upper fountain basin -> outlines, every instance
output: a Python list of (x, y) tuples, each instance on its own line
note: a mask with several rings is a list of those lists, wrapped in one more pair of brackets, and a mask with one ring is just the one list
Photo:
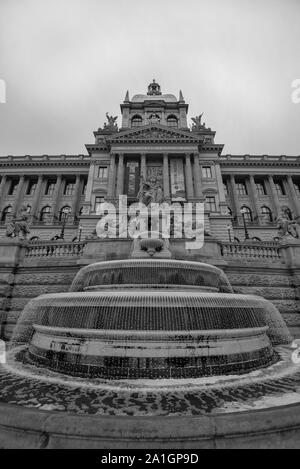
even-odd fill
[(75, 277), (69, 291), (97, 290), (109, 287), (130, 288), (137, 285), (141, 288), (174, 288), (188, 289), (195, 288), (199, 291), (233, 292), (231, 286), (226, 276), (222, 270), (212, 265), (198, 262), (164, 259), (131, 259), (125, 260), (98, 262), (82, 268)]

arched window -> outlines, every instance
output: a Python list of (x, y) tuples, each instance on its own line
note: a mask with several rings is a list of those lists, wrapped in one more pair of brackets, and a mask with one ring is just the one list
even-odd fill
[(8, 206), (3, 209), (1, 217), (1, 221), (5, 222), (7, 221), (7, 217), (8, 217), (12, 210), (12, 207), (10, 206)]
[(241, 207), (241, 211), (242, 209), (244, 213), (244, 217), (247, 222), (251, 222), (253, 221), (252, 212), (250, 208), (246, 206), (242, 206), (244, 207)]
[(136, 115), (132, 117), (131, 122), (131, 126), (134, 127), (141, 126), (143, 121), (141, 116), (140, 115)]
[(31, 206), (29, 205), (27, 205), (27, 213), (30, 214), (31, 212)]
[(59, 221), (62, 221), (64, 217), (65, 215), (66, 217), (66, 215), (71, 213), (71, 209), (70, 206), (66, 206), (62, 207), (59, 213)]
[(171, 127), (178, 127), (178, 120), (176, 116), (175, 115), (171, 115), (167, 117), (167, 125)]
[(261, 239), (258, 237), (253, 237), (251, 238), (253, 241), (260, 242), (261, 242)]
[(40, 238), (38, 236), (34, 236), (30, 238), (29, 241), (31, 242), (35, 242), (39, 240)]
[(40, 214), (39, 220), (43, 222), (46, 221), (51, 211), (51, 207), (50, 206), (46, 206), (41, 209)]
[(272, 212), (270, 208), (266, 206), (262, 206), (261, 209), (261, 213), (266, 221), (271, 222), (273, 221), (273, 217)]

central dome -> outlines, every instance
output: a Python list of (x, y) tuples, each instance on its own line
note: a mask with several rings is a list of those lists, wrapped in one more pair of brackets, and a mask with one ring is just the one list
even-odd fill
[(176, 103), (178, 101), (174, 94), (169, 94), (151, 95), (145, 94), (137, 94), (132, 97), (132, 102), (136, 102), (153, 101), (157, 101), (172, 102)]
[(172, 94), (162, 94), (161, 91), (160, 85), (153, 78), (153, 82), (149, 83), (148, 90), (147, 94), (137, 94), (133, 96), (132, 101), (133, 102), (155, 101), (173, 102), (175, 103), (177, 102), (177, 98)]

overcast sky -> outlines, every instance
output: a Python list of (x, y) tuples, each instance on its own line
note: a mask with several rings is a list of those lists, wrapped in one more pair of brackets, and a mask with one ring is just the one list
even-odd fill
[(163, 92), (178, 95), (180, 88), (189, 106), (189, 117), (205, 112), (202, 120), (216, 131), (216, 142), (225, 144), (224, 153), (287, 154), (300, 155), (300, 104), (293, 104), (291, 97), (293, 80), (300, 77), (300, 0), (40, 0), (0, 0), (0, 79), (5, 80), (7, 89), (7, 104), (0, 104), (0, 155), (86, 153), (84, 144), (93, 142), (93, 131), (104, 123), (106, 110), (113, 115), (120, 114), (119, 104), (123, 101), (127, 89), (132, 94), (145, 92), (148, 84), (154, 77), (160, 84)]

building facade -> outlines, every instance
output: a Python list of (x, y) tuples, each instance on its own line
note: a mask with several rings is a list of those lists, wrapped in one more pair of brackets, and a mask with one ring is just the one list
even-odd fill
[[(101, 260), (125, 259), (131, 256), (132, 240), (127, 235), (117, 239), (96, 237), (95, 228), (100, 216), (99, 209), (103, 201), (112, 202), (119, 211), (119, 196), (126, 194), (128, 206), (137, 201), (142, 181), (153, 181), (166, 201), (180, 204), (205, 202), (205, 237), (204, 247), (200, 249), (187, 249), (185, 239), (172, 239), (170, 243), (173, 258), (207, 262), (219, 266), (226, 272), (235, 292), (256, 294), (271, 300), (279, 309), (295, 337), (300, 337), (300, 240), (290, 236), (278, 243), (277, 219), (283, 207), (291, 219), (300, 218), (300, 156), (246, 155), (222, 155), (223, 145), (215, 142), (215, 132), (202, 123), (202, 115), (193, 117), (190, 129), (187, 120), (188, 106), (180, 91), (178, 99), (173, 94), (162, 94), (159, 84), (154, 81), (148, 85), (147, 93), (134, 95), (130, 100), (128, 91), (121, 106), (122, 120), (118, 127), (116, 117), (106, 115), (108, 121), (94, 133), (94, 143), (86, 144), (87, 154), (81, 155), (4, 156), (0, 161), (0, 338), (11, 338), (16, 323), (30, 299), (44, 293), (68, 291), (72, 280), (82, 265)], [(6, 238), (6, 228), (10, 221), (16, 219), (25, 208), (28, 213), (30, 243), (23, 243), (17, 238)]]
[(215, 132), (202, 123), (202, 115), (192, 119), (194, 124), (189, 128), (187, 119), (188, 107), (180, 90), (178, 99), (172, 94), (162, 94), (159, 84), (154, 81), (149, 84), (147, 94), (136, 94), (130, 100), (128, 91), (121, 106), (122, 121), (119, 129), (115, 119), (107, 114), (108, 123), (94, 132), (95, 142), (86, 145), (87, 155), (76, 155), (6, 156), (0, 158), (1, 177), (0, 188), (0, 229), (3, 234), (8, 221), (14, 217), (23, 205), (27, 206), (32, 240), (48, 240), (60, 235), (63, 223), (65, 240), (82, 239), (91, 234), (99, 218), (97, 214), (99, 204), (104, 201), (114, 202), (118, 206), (118, 196), (126, 193), (129, 205), (137, 200), (141, 175), (146, 179), (154, 178), (157, 184), (162, 188), (165, 200), (171, 201), (205, 202), (205, 230), (220, 241), (243, 241), (245, 237), (245, 220), (249, 238), (258, 241), (270, 241), (277, 237), (276, 220), (282, 207), (286, 207), (292, 217), (300, 217), (300, 156), (247, 155), (222, 155), (223, 145), (215, 143)]

